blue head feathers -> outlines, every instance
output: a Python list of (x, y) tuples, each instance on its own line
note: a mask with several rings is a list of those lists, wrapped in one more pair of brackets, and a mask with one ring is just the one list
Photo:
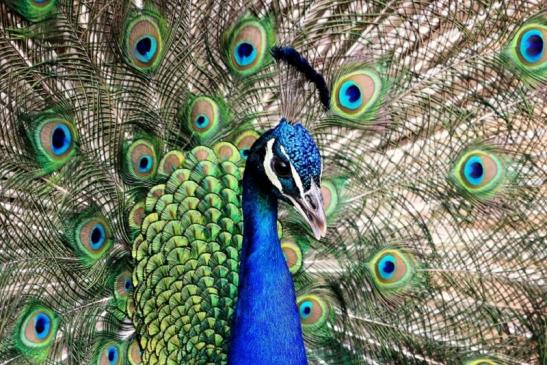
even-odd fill
[(309, 132), (300, 124), (291, 125), (286, 119), (281, 119), (280, 123), (272, 132), (272, 137), (276, 139), (273, 145), (274, 155), (282, 157), (287, 157), (286, 161), (295, 169), (303, 185), (304, 192), (310, 189), (313, 180), (318, 187), (320, 185), (321, 165), (321, 159), (318, 148)]
[(252, 147), (247, 164), (247, 169), (251, 171), (256, 183), (269, 191), (278, 198), (283, 200), (294, 206), (309, 224), (318, 240), (325, 233), (326, 227), (320, 184), (322, 165), (318, 148), (309, 132), (300, 124), (291, 124), (283, 117), (278, 125), (264, 134)]

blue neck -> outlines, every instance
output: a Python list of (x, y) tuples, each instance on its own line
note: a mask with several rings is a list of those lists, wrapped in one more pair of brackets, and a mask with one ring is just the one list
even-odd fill
[(288, 270), (277, 233), (277, 198), (257, 185), (246, 168), (244, 176), (243, 187), (244, 238), (241, 255), (238, 299), (234, 317), (228, 363), (232, 365), (275, 365), (279, 364), (290, 365), (305, 365), (307, 362), (292, 277)]

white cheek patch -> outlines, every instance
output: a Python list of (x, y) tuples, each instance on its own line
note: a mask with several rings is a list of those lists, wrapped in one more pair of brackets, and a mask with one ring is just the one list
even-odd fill
[(274, 156), (273, 153), (273, 145), (276, 139), (272, 139), (267, 142), (266, 149), (266, 153), (263, 164), (266, 174), (270, 181), (281, 193), (283, 192), (281, 183), (276, 175), (273, 171), (271, 167), (271, 162)]

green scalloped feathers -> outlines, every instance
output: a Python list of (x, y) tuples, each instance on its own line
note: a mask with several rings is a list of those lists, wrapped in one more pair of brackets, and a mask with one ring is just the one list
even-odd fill
[(375, 288), (384, 298), (388, 298), (405, 293), (415, 287), (420, 283), (420, 278), (418, 274), (418, 267), (413, 255), (400, 249), (394, 248), (383, 248), (374, 253), (366, 263), (371, 281)]
[(57, 0), (5, 0), (6, 4), (20, 15), (27, 20), (31, 22), (39, 22), (47, 18), (55, 10), (56, 6)]
[(159, 164), (158, 171), (158, 175), (166, 178), (170, 176), (174, 171), (182, 166), (185, 160), (185, 157), (183, 152), (175, 150), (166, 153), (162, 158)]
[(342, 68), (334, 76), (331, 86), (332, 93), (330, 103), (331, 111), (335, 115), (354, 122), (361, 123), (375, 120), (379, 110), (390, 87), (390, 82), (382, 76), (381, 70), (378, 66), (370, 64), (353, 64)]
[(125, 364), (126, 351), (123, 343), (119, 341), (112, 340), (104, 343), (96, 348), (93, 358), (90, 364), (99, 365), (118, 365)]
[(545, 43), (547, 39), (547, 18), (543, 15), (531, 19), (521, 25), (501, 55), (503, 61), (514, 70), (520, 73), (523, 77), (524, 81), (533, 86), (539, 86), (539, 84), (547, 79), (547, 52)]
[(25, 117), (23, 121), (25, 125), (26, 133), (35, 155), (35, 158), (41, 170), (39, 174), (48, 174), (59, 169), (65, 165), (77, 152), (79, 140), (78, 132), (71, 117), (64, 113), (51, 109), (30, 117)]
[(84, 265), (90, 266), (107, 255), (113, 243), (112, 231), (109, 222), (99, 213), (95, 209), (90, 209), (82, 212), (68, 221), (66, 232), (67, 237), (75, 251)]
[(122, 160), (123, 164), (122, 177), (127, 184), (134, 184), (154, 181), (157, 175), (159, 162), (159, 153), (161, 144), (159, 139), (145, 134), (138, 134), (130, 141), (124, 143)]
[(120, 41), (123, 58), (127, 64), (136, 70), (145, 73), (153, 73), (160, 65), (164, 56), (167, 36), (167, 23), (161, 14), (152, 6), (147, 4), (145, 8), (141, 10), (135, 9), (128, 13), (123, 24)]
[(133, 237), (140, 233), (141, 226), (146, 215), (145, 210), (145, 205), (144, 200), (135, 204), (130, 211), (128, 215), (128, 223), (131, 233)]
[(272, 61), (270, 50), (274, 45), (276, 40), (276, 35), (274, 29), (274, 21), (272, 17), (257, 18), (251, 15), (246, 15), (238, 21), (224, 34), (223, 45), (226, 64), (233, 74), (239, 76), (248, 76), (256, 73)]
[(220, 131), (227, 126), (232, 119), (232, 116), (227, 105), (222, 98), (212, 96), (198, 95), (190, 95), (186, 104), (181, 107), (178, 114), (178, 118), (183, 128), (201, 144), (207, 144), (211, 142), (218, 136)]
[(60, 320), (58, 316), (54, 311), (47, 307), (37, 303), (33, 303), (25, 306), (22, 310), (17, 321), (13, 335), (15, 347), (25, 358), (35, 363), (41, 363), (45, 361), (49, 354), (51, 348), (54, 344)]
[(448, 177), (450, 182), (455, 186), (460, 193), (469, 198), (481, 201), (485, 201), (493, 198), (501, 193), (506, 185), (510, 177), (507, 171), (507, 162), (502, 155), (496, 152), (494, 148), (485, 146), (469, 147), (458, 157), (451, 170)]
[[(135, 312), (131, 319), (145, 323), (138, 331), (144, 363), (186, 363), (207, 351), (220, 363), (225, 362), (231, 321), (239, 282), (239, 252), (242, 242), (242, 219), (239, 182), (242, 176), (243, 162), (236, 147), (229, 143), (221, 142), (212, 147), (198, 146), (185, 154), (182, 166), (174, 171), (165, 183), (153, 186), (138, 209), (139, 221), (130, 224), (141, 233), (134, 239), (132, 253), (136, 266), (133, 273)], [(181, 343), (176, 345), (171, 342), (174, 337)]]

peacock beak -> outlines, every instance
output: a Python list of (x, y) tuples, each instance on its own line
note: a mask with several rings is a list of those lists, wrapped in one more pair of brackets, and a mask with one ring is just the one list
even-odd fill
[(296, 210), (302, 215), (309, 225), (312, 230), (315, 237), (318, 240), (326, 235), (327, 225), (326, 218), (323, 206), (323, 200), (320, 188), (313, 183), (312, 184), (311, 188), (305, 193), (303, 198), (294, 199)]

